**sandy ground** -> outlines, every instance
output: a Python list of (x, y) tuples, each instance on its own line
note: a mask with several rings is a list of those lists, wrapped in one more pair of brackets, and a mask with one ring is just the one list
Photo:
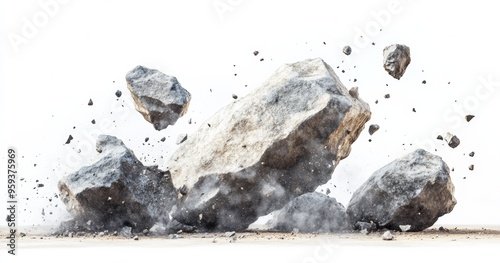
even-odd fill
[[(394, 240), (390, 241), (381, 240), (382, 232), (376, 232), (368, 234), (356, 233), (314, 234), (302, 234), (263, 232), (253, 231), (237, 233), (231, 238), (224, 233), (204, 233), (188, 234), (182, 233), (176, 238), (139, 236), (139, 240), (117, 236), (77, 235), (73, 237), (59, 237), (33, 232), (19, 238), (16, 256), (8, 255), (5, 244), (0, 251), (0, 262), (54, 262), (59, 260), (67, 262), (88, 262), (93, 259), (97, 262), (146, 262), (150, 260), (166, 262), (246, 262), (338, 262), (367, 262), (390, 262), (395, 261), (414, 262), (448, 260), (474, 260), (482, 262), (499, 262), (500, 244), (500, 227), (488, 228), (477, 227), (471, 228), (460, 227), (456, 228), (447, 227), (445, 231), (433, 228), (417, 233), (393, 233)], [(5, 229), (1, 229), (1, 239), (7, 241)]]

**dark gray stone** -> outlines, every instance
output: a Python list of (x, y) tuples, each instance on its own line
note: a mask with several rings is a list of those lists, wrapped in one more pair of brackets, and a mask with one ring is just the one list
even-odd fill
[(156, 130), (162, 130), (170, 125), (174, 125), (178, 119), (186, 113), (188, 108), (191, 97), (190, 93), (182, 87), (176, 78), (165, 74), (155, 69), (150, 69), (142, 66), (138, 66), (126, 74), (127, 87), (130, 91), (135, 104), (136, 110), (141, 113), (146, 120), (152, 124)]
[(449, 168), (440, 157), (419, 149), (407, 155), (388, 164), (377, 171), (354, 193), (347, 209), (350, 223), (353, 225), (360, 221), (365, 222), (374, 222), (380, 230), (384, 228), (400, 231), (400, 225), (411, 225), (410, 231), (421, 231), (433, 225), (439, 217), (452, 211), (456, 203), (454, 196), (454, 187), (449, 174)]
[(123, 142), (115, 137), (101, 134), (96, 141), (96, 148), (100, 155), (98, 160), (92, 165), (83, 167), (78, 171), (67, 176), (59, 181), (58, 186), (60, 193), (60, 197), (66, 206), (67, 210), (80, 222), (91, 222), (92, 228), (103, 229), (120, 229), (126, 225), (138, 231), (148, 229), (157, 222), (167, 223), (169, 219), (168, 213), (177, 200), (177, 194), (171, 182), (171, 178), (155, 166), (149, 167), (142, 164), (136, 157), (133, 152), (126, 147)]
[(373, 124), (369, 126), (369, 134), (372, 135), (381, 128), (380, 127), (380, 126), (376, 124)]
[(342, 51), (344, 51), (342, 52), (346, 55), (350, 55), (352, 51), (351, 47), (349, 46), (345, 46)]
[(411, 61), (410, 52), (410, 48), (404, 45), (398, 44), (393, 44), (395, 45), (387, 46), (383, 51), (383, 55), (384, 59), (383, 61), (384, 65), (384, 69), (393, 77), (399, 80), (403, 75), (407, 67)]

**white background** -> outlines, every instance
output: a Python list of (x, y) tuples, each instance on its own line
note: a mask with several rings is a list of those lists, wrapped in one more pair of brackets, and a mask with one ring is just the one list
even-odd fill
[[(27, 226), (52, 225), (69, 218), (61, 201), (57, 197), (57, 181), (63, 176), (95, 161), (94, 138), (101, 133), (116, 135), (124, 141), (144, 163), (164, 166), (167, 158), (176, 149), (175, 140), (179, 134), (192, 132), (218, 109), (233, 101), (231, 94), (243, 96), (263, 83), (279, 66), (308, 58), (321, 57), (333, 67), (347, 88), (358, 86), (361, 97), (371, 105), (372, 118), (352, 148), (351, 155), (340, 163), (328, 184), (318, 190), (331, 189), (331, 195), (347, 206), (352, 193), (376, 170), (398, 157), (420, 147), (442, 156), (451, 168), (458, 202), (453, 212), (442, 217), (437, 224), (491, 225), (500, 223), (500, 179), (496, 165), (500, 143), (497, 137), (500, 90), (498, 16), (495, 1), (412, 1), (408, 0), (346, 1), (250, 1), (246, 0), (162, 1), (62, 1), (49, 0), (31, 1), (1, 0), (0, 5), (0, 149), (5, 167), (7, 147), (14, 146), (19, 152), (20, 171), (19, 218)], [(189, 112), (174, 125), (158, 132), (134, 109), (124, 78), (126, 73), (139, 64), (175, 76), (192, 95)], [(407, 44), (411, 49), (412, 61), (401, 81), (391, 78), (382, 68), (382, 49), (393, 43)], [(453, 149), (434, 138), (445, 131), (455, 134), (461, 139), (461, 145)], [(382, 127), (375, 135), (369, 136), (367, 126), (374, 122)], [(353, 49), (352, 56), (344, 56), (341, 48), (348, 43)], [(0, 182), (2, 200), (6, 200), (6, 176)], [(469, 124), (464, 118), (467, 113), (477, 115)], [(75, 138), (69, 145), (63, 145), (70, 134)], [(118, 101), (114, 94), (117, 89), (124, 93)], [(467, 170), (470, 164), (476, 165), (474, 171)], [(477, 154), (472, 158), (467, 155), (472, 151)], [(167, 142), (158, 142), (165, 135)], [(91, 98), (94, 106), (86, 105)], [(383, 99), (389, 93), (391, 99)]]

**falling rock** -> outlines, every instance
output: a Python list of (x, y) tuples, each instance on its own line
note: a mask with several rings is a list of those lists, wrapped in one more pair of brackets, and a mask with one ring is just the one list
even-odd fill
[(476, 116), (472, 115), (466, 115), (465, 118), (467, 122), (469, 122)]
[(100, 154), (97, 161), (92, 165), (83, 167), (78, 171), (63, 178), (58, 182), (60, 196), (68, 211), (79, 221), (90, 221), (104, 229), (120, 229), (125, 226), (129, 226), (138, 231), (151, 228), (156, 222), (168, 223), (168, 213), (176, 200), (177, 194), (171, 183), (171, 179), (155, 166), (144, 166), (137, 158), (132, 151), (125, 146), (122, 141), (113, 136), (101, 135), (97, 137), (96, 148)]
[(119, 98), (120, 96), (121, 98), (122, 92), (119, 90), (118, 90), (115, 92), (115, 96)]
[(177, 143), (178, 145), (182, 143), (187, 140), (188, 136), (187, 134), (180, 134), (177, 139), (176, 141), (176, 145)]
[(352, 51), (351, 47), (349, 46), (345, 46), (342, 51), (344, 51), (342, 52), (346, 55), (350, 55)]
[(344, 206), (336, 201), (336, 199), (317, 192), (310, 193), (307, 193), (295, 198), (279, 211), (275, 215), (273, 219), (267, 225), (272, 229), (284, 232), (290, 232), (295, 228), (303, 233), (318, 232), (334, 232), (346, 230), (348, 226), (347, 217)]
[(386, 228), (392, 230), (401, 231), (399, 225), (411, 225), (410, 231), (421, 231), (433, 225), (439, 217), (452, 211), (456, 203), (454, 196), (454, 186), (451, 180), (449, 168), (439, 156), (433, 155), (423, 149), (419, 149), (386, 165), (374, 173), (353, 195), (347, 208), (347, 212), (350, 223), (354, 225), (358, 221), (368, 222), (373, 221), (381, 229)]
[(182, 87), (176, 78), (165, 74), (155, 69), (150, 69), (142, 66), (138, 66), (126, 74), (127, 87), (130, 91), (135, 104), (136, 110), (139, 111), (148, 122), (152, 123), (156, 130), (163, 130), (169, 125), (174, 125), (178, 119), (186, 113), (188, 108), (191, 97), (190, 93)]
[(369, 126), (369, 134), (372, 135), (377, 131), (379, 130), (380, 126), (376, 124), (373, 124)]
[(474, 170), (474, 165), (469, 165), (468, 169), (472, 171)]
[(167, 164), (175, 187), (184, 190), (176, 211), (172, 216), (180, 222), (206, 230), (233, 231), (244, 230), (259, 217), (281, 208), (295, 197), (314, 190), (329, 180), (338, 162), (349, 155), (351, 145), (357, 138), (371, 115), (368, 104), (359, 98), (353, 99), (330, 66), (318, 58), (285, 65), (278, 69), (272, 77), (260, 87), (248, 95), (226, 106), (209, 119), (174, 152)]
[(448, 144), (451, 148), (456, 148), (460, 143), (460, 141), (458, 137), (450, 133), (447, 133), (444, 137), (444, 139)]
[(404, 45), (398, 44), (394, 44), (383, 49), (383, 57), (384, 57), (383, 61), (385, 70), (393, 77), (399, 80), (403, 75), (407, 67), (410, 63), (411, 59), (410, 54), (410, 48)]
[(65, 144), (70, 144), (73, 139), (73, 136), (71, 135), (69, 135), (67, 140), (66, 140)]

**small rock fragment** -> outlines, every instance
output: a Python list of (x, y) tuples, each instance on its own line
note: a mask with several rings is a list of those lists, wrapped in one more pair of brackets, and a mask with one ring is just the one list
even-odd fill
[(410, 230), (411, 229), (411, 225), (400, 225), (399, 228), (400, 228), (402, 232), (406, 232)]
[(352, 51), (351, 47), (347, 45), (347, 47), (346, 45), (343, 49), (343, 53), (346, 55), (350, 55)]
[(473, 164), (469, 166), (468, 169), (472, 171), (474, 170), (474, 165)]
[(121, 97), (122, 93), (120, 90), (117, 90), (115, 93), (115, 94), (117, 97)]
[(96, 122), (94, 118), (91, 122), (93, 124), (97, 123)]
[(372, 135), (377, 131), (379, 130), (380, 126), (376, 124), (373, 124), (369, 126), (369, 134)]
[(187, 140), (188, 136), (187, 134), (180, 134), (177, 139), (176, 142), (177, 146), (178, 145), (182, 143)]
[(133, 237), (133, 240), (138, 241), (139, 239), (139, 237), (137, 235)]
[(469, 153), (470, 158), (471, 157), (474, 157), (475, 153), (476, 152), (473, 152)]
[(390, 94), (386, 94), (384, 97), (384, 98), (389, 99), (390, 98)]
[(444, 137), (445, 140), (451, 148), (455, 148), (460, 144), (460, 140), (459, 139), (456, 135), (452, 135), (451, 133), (447, 133)]
[(232, 98), (235, 99), (239, 98), (238, 97), (237, 95), (233, 94), (232, 93)]
[(426, 80), (424, 80), (423, 79), (422, 84), (426, 84)]
[(253, 52), (254, 56), (257, 56), (259, 53), (259, 51), (255, 51)]
[(161, 142), (165, 142), (166, 138), (164, 137), (163, 136), (160, 140)]
[(230, 232), (226, 232), (224, 233), (225, 237), (231, 237), (235, 236), (235, 233), (237, 232), (233, 231), (228, 231)]
[(393, 77), (399, 80), (403, 75), (407, 67), (410, 63), (411, 59), (410, 54), (410, 50), (408, 46), (397, 44), (393, 44), (395, 45), (387, 46), (383, 51), (384, 63), (384, 67), (387, 72)]
[(145, 142), (148, 142), (149, 141), (149, 137), (146, 137), (145, 140)]
[(386, 231), (382, 236), (383, 241), (384, 240), (388, 240), (386, 241), (390, 240), (394, 240), (392, 239), (394, 238), (390, 231)]
[(471, 120), (476, 116), (472, 115), (466, 115), (465, 118), (467, 122), (471, 122), (469, 121)]
[(440, 226), (438, 230), (442, 232), (449, 232), (449, 229), (445, 228), (442, 226)]
[(443, 140), (443, 137), (440, 135), (438, 135), (436, 139), (439, 140)]
[(65, 144), (69, 144), (71, 141), (72, 140), (73, 140), (72, 134), (71, 136), (70, 134)]
[(92, 106), (93, 104), (93, 102), (91, 98), (88, 103), (88, 106)]

